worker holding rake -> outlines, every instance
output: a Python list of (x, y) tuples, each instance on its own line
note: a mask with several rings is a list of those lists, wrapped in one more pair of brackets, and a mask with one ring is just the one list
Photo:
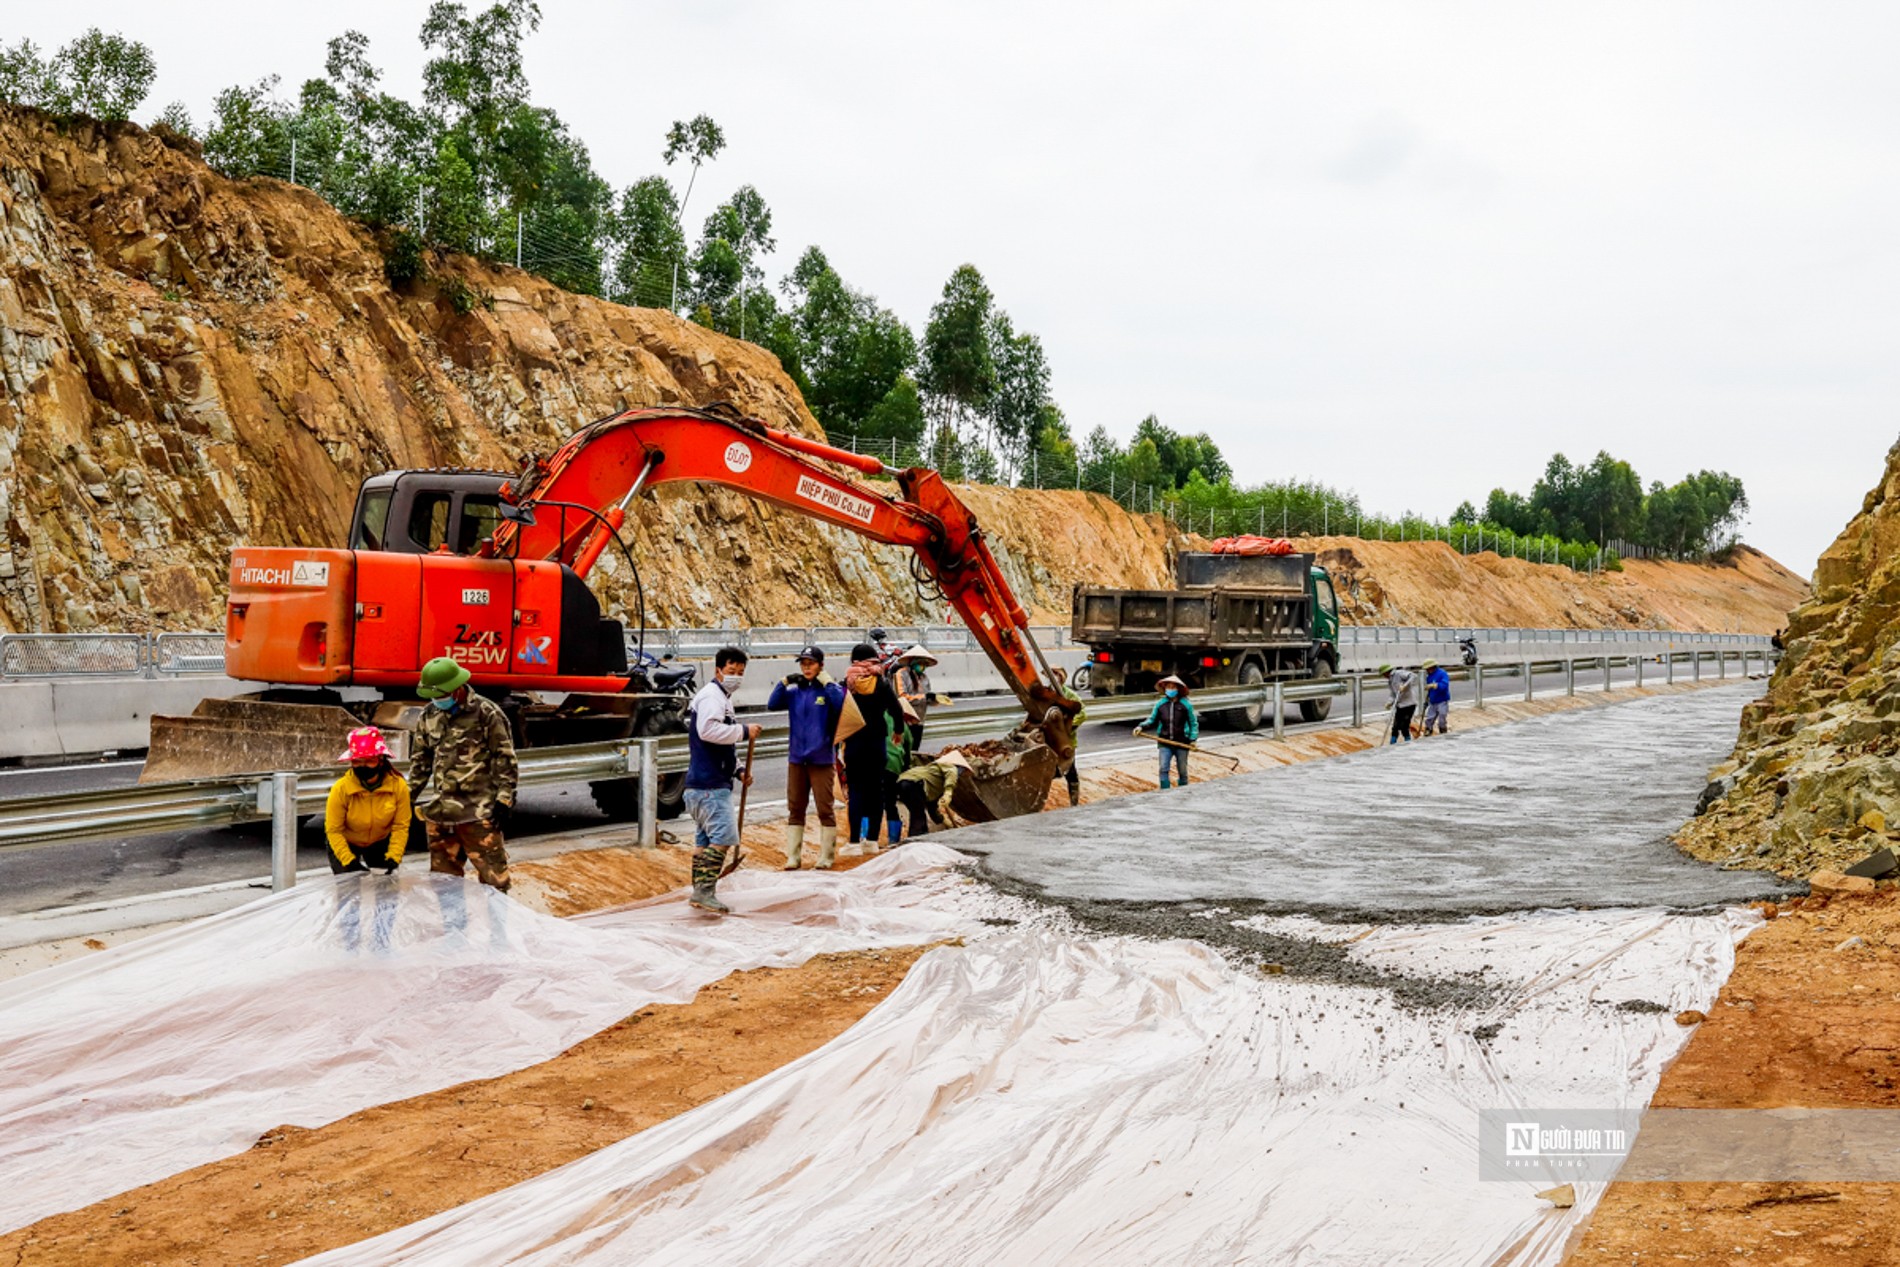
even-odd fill
[(1199, 729), (1198, 714), (1189, 699), (1186, 682), (1171, 674), (1156, 683), (1161, 694), (1140, 730), (1156, 740), (1159, 754), (1159, 788), (1170, 789), (1170, 762), (1181, 787), (1189, 783), (1187, 759), (1190, 746), (1197, 742)]

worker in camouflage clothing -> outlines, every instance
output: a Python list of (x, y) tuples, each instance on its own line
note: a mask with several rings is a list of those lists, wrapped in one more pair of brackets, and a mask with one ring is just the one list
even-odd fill
[(465, 876), (465, 863), (472, 863), (481, 882), (505, 893), (511, 887), (503, 831), (515, 804), (518, 768), (509, 721), (500, 708), (470, 689), (470, 672), (454, 659), (439, 657), (424, 665), (417, 693), (430, 704), (414, 733), (409, 774), (416, 814), (424, 820), (433, 872)]

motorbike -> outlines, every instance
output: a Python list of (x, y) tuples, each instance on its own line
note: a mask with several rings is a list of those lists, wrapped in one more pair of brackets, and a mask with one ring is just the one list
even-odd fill
[(1480, 661), (1475, 638), (1465, 638), (1459, 640), (1463, 664), (1467, 666), (1475, 666)]

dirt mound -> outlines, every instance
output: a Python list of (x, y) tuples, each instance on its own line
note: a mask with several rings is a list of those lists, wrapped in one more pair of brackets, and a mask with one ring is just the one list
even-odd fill
[(1786, 623), (1789, 611), (1806, 597), (1808, 588), (1800, 577), (1751, 547), (1739, 546), (1728, 563), (1715, 565), (1629, 560), (1622, 571), (1583, 575), (1562, 567), (1503, 557), (1491, 552), (1463, 555), (1442, 541), (1388, 542), (1339, 537), (1302, 538), (1299, 548), (1314, 552), (1334, 576), (1344, 616), (1353, 624), (1521, 626), (1544, 628), (1632, 628), (1771, 633)]
[(1789, 617), (1785, 652), (1764, 698), (1745, 709), (1732, 759), (1712, 771), (1703, 811), (1677, 837), (1684, 850), (1708, 860), (1799, 875), (1856, 860), (1883, 844), (1900, 841), (1900, 776), (1894, 761), (1900, 742), (1900, 444), (1890, 451), (1882, 482), (1866, 497), (1862, 509), (1817, 563), (1814, 594)]

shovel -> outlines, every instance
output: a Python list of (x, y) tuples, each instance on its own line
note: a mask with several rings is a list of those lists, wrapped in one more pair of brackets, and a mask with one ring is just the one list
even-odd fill
[(1148, 733), (1137, 727), (1132, 732), (1135, 737), (1148, 739), (1163, 745), (1210, 756), (1230, 762), (1236, 770), (1242, 765), (1237, 759), (1214, 751), (1201, 748), (1196, 745), (1174, 741)]
[(748, 732), (745, 761), (746, 778), (741, 784), (741, 795), (737, 816), (736, 840), (721, 869), (718, 877), (723, 878), (735, 871), (743, 861), (742, 843), (747, 799), (753, 770), (753, 757), (757, 735)]

